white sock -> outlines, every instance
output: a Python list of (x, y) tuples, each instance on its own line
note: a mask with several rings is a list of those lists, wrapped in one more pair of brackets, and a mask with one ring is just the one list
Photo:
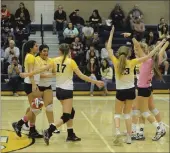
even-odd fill
[(166, 72), (165, 70), (164, 75), (167, 75), (167, 71)]
[(136, 132), (137, 124), (132, 123), (132, 130), (135, 134)]
[(119, 128), (116, 128), (116, 135), (120, 135), (120, 131)]
[(165, 128), (164, 125), (165, 124), (161, 121), (162, 122), (158, 122), (159, 126), (163, 129)]
[(158, 121), (157, 123), (156, 121), (151, 124), (154, 126), (155, 126), (157, 131), (160, 132), (161, 130), (160, 125), (159, 127)]

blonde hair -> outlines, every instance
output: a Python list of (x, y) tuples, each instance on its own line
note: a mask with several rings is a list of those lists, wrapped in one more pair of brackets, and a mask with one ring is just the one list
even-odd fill
[(123, 73), (126, 67), (126, 63), (128, 55), (129, 55), (129, 51), (130, 51), (129, 47), (123, 46), (121, 46), (118, 50), (118, 60), (119, 58), (118, 67), (118, 75), (120, 78)]
[(148, 45), (144, 42), (140, 42), (140, 46), (144, 52), (145, 53), (149, 54), (148, 53)]

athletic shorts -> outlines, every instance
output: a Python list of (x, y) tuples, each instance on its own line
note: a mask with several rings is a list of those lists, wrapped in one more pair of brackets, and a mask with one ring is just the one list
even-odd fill
[(73, 97), (73, 90), (67, 90), (59, 88), (56, 88), (56, 96), (58, 100), (72, 99)]
[(39, 90), (43, 92), (46, 90), (52, 90), (51, 84), (49, 87), (38, 86)]
[[(32, 93), (32, 84), (24, 83), (24, 90), (27, 95), (30, 95), (28, 94)], [(38, 85), (37, 84), (37, 86), (38, 86)]]
[(121, 101), (130, 100), (134, 100), (136, 98), (135, 87), (128, 89), (117, 90), (116, 93), (116, 98)]
[(150, 97), (151, 94), (153, 90), (152, 87), (146, 88), (142, 88), (138, 87), (138, 96), (145, 97)]

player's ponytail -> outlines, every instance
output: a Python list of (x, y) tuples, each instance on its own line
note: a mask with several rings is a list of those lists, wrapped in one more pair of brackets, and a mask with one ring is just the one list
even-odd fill
[(159, 69), (159, 53), (157, 53), (153, 56), (152, 60), (153, 58), (153, 68), (154, 74), (156, 78), (156, 79), (163, 80), (162, 75)]
[(118, 60), (119, 58), (118, 67), (118, 75), (120, 78), (123, 73), (126, 67), (126, 63), (127, 57), (129, 54), (129, 47), (123, 46), (119, 48), (118, 51)]
[(59, 47), (60, 52), (61, 51), (63, 55), (63, 59), (61, 64), (63, 64), (66, 58), (69, 53), (70, 49), (68, 44), (63, 43), (63, 45), (62, 43)]

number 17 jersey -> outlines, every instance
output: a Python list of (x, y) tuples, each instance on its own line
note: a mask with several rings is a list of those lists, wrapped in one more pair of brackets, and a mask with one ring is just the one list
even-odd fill
[(78, 68), (78, 67), (76, 63), (73, 59), (66, 57), (66, 58), (63, 64), (62, 65), (63, 56), (59, 57), (53, 59), (54, 61), (54, 65), (56, 72), (56, 87), (59, 88), (67, 90), (73, 90), (73, 76), (74, 70)]

